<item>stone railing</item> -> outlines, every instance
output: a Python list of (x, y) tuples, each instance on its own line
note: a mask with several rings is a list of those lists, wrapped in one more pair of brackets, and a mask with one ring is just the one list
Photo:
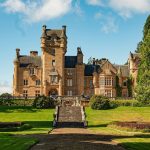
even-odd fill
[(57, 127), (56, 126), (58, 119), (59, 107), (57, 106), (56, 105), (55, 112), (53, 115), (54, 120), (53, 121), (53, 127)]

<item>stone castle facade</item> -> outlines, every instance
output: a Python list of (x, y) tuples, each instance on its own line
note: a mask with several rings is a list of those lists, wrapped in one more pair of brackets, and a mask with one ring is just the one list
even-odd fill
[(118, 83), (121, 88), (122, 97), (123, 96), (128, 98), (129, 94), (127, 82), (129, 77), (132, 76), (132, 88), (136, 87), (136, 81), (138, 68), (139, 58), (139, 54), (134, 54), (130, 53), (127, 65), (118, 65), (112, 64), (109, 60), (104, 58), (100, 59), (92, 59), (91, 63), (85, 64), (83, 61), (83, 53), (80, 47), (77, 48), (77, 56), (66, 56), (67, 48), (67, 43), (66, 26), (63, 26), (62, 29), (57, 30), (47, 29), (45, 24), (42, 29), (41, 44), (42, 55), (38, 56), (38, 51), (31, 51), (30, 56), (20, 55), (20, 49), (16, 49), (16, 58), (14, 61), (13, 89), (13, 96), (30, 96), (47, 95), (45, 96), (53, 95), (57, 95), (61, 96), (66, 95), (70, 96), (77, 95), (82, 95), (82, 94), (90, 96), (94, 94), (99, 94), (104, 95), (110, 97), (117, 97), (116, 80), (118, 77)]

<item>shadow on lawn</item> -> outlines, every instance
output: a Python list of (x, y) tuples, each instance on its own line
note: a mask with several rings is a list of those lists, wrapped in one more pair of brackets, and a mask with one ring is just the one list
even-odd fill
[(95, 125), (88, 125), (89, 128), (102, 127), (107, 127), (108, 124), (99, 124)]
[(30, 125), (34, 128), (52, 128), (53, 126), (53, 121), (23, 121), (26, 123)]
[(30, 112), (28, 113), (40, 111), (40, 109), (36, 109), (32, 107), (28, 106), (0, 106), (0, 112), (6, 113), (19, 112)]

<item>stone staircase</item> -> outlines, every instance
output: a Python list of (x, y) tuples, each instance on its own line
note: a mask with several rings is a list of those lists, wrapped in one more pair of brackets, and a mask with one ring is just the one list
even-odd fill
[(54, 117), (54, 121), (53, 123), (54, 127), (77, 127), (77, 128), (81, 127), (85, 127), (87, 126), (87, 122), (85, 120), (85, 115), (84, 108), (82, 106), (76, 105), (78, 106), (74, 105), (67, 105), (69, 104), (65, 105), (57, 106), (56, 111)]

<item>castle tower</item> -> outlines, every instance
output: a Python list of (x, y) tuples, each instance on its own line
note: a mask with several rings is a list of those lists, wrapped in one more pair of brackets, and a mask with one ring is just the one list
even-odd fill
[(66, 30), (66, 26), (62, 26), (62, 29), (58, 30), (56, 30), (46, 29), (46, 26), (44, 24), (42, 31), (41, 41), (42, 59), (42, 72), (43, 70), (42, 79), (43, 86), (42, 90), (44, 95), (49, 95), (54, 94), (59, 95), (63, 95), (64, 91), (63, 92), (64, 80), (64, 65), (65, 57), (64, 57), (67, 50), (67, 41)]
[(16, 59), (14, 61), (14, 68), (13, 81), (13, 95), (18, 96), (19, 96), (19, 88), (18, 90), (19, 84), (19, 61), (20, 49), (16, 49)]

